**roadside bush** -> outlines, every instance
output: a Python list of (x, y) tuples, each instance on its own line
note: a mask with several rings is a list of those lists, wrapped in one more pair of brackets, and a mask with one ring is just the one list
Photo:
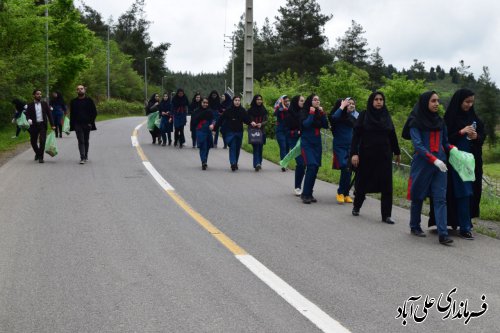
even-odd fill
[(115, 115), (121, 115), (125, 116), (130, 115), (145, 115), (144, 105), (139, 102), (129, 102), (117, 99), (111, 99), (109, 100), (105, 100), (98, 103), (97, 107), (98, 113), (104, 114)]

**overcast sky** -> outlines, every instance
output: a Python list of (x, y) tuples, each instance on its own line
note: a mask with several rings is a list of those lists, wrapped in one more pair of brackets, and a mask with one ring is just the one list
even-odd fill
[[(462, 58), (477, 78), (482, 72), (482, 66), (488, 66), (495, 82), (500, 83), (500, 23), (498, 17), (500, 10), (500, 2), (492, 0), (465, 1), (461, 0), (318, 0), (323, 14), (333, 14), (333, 18), (325, 25), (325, 34), (329, 40), (329, 46), (335, 46), (337, 38), (344, 35), (353, 20), (362, 25), (365, 30), (370, 49), (381, 48), (380, 52), (386, 64), (391, 64), (399, 69), (411, 67), (414, 58), (425, 62), (427, 70), (432, 66), (441, 65), (448, 73), (449, 67), (457, 67)], [(229, 60), (230, 54), (229, 50), (224, 48), (224, 34), (229, 35), (233, 32), (245, 7), (245, 0), (146, 0), (145, 8), (147, 19), (152, 22), (149, 32), (153, 43), (168, 42), (172, 44), (167, 54), (167, 68), (176, 71), (190, 71), (194, 73), (222, 71)], [(106, 21), (111, 16), (115, 20), (130, 7), (134, 0), (84, 0), (86, 4), (98, 11)], [(254, 20), (260, 28), (267, 16), (273, 23), (278, 13), (278, 7), (286, 5), (286, 0), (254, 0)], [(75, 0), (77, 7), (82, 0)]]

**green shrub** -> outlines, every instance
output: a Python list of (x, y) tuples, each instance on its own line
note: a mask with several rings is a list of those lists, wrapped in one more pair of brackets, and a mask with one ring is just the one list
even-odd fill
[(124, 116), (133, 115), (145, 115), (144, 105), (139, 102), (129, 102), (117, 99), (109, 99), (111, 100), (106, 100), (98, 103), (97, 107), (98, 113), (102, 114), (113, 115), (120, 115)]

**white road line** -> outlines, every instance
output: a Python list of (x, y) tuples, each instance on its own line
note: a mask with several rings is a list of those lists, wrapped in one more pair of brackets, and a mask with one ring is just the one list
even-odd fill
[(139, 144), (136, 136), (131, 136), (132, 145), (133, 147), (137, 147)]
[[(291, 286), (270, 270), (251, 255), (234, 255), (237, 259), (255, 275), (301, 314), (308, 319), (321, 330), (326, 333), (350, 333), (350, 331), (344, 327), (337, 321), (331, 317), (317, 306), (302, 295)], [(143, 161), (142, 163), (157, 182), (166, 191), (175, 191), (175, 189), (163, 178), (149, 161)], [(137, 148), (139, 144), (136, 136), (132, 136), (132, 145)], [(143, 125), (141, 124), (135, 128), (137, 130)]]
[(285, 300), (304, 316), (308, 319), (324, 332), (331, 333), (348, 333), (350, 331), (344, 327), (338, 322), (332, 318), (317, 306), (302, 295), (278, 276), (266, 267), (251, 255), (236, 255), (236, 258), (244, 265), (255, 275)]
[(166, 191), (173, 191), (174, 189), (158, 172), (149, 161), (142, 161), (143, 164), (149, 172), (162, 188)]

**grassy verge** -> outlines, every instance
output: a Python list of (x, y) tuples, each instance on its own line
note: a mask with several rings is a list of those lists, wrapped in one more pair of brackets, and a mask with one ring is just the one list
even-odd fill
[[(393, 201), (395, 205), (409, 209), (410, 203), (406, 198), (408, 182), (408, 170), (396, 168), (394, 172), (393, 177)], [(483, 191), (480, 209), (481, 209), (481, 214), (480, 218), (485, 220), (494, 221), (500, 224), (500, 198), (491, 195)], [(331, 169), (331, 153), (325, 152), (322, 158), (322, 165), (318, 173), (318, 178), (327, 182), (338, 184), (340, 176), (340, 171)], [(279, 163), (279, 147), (276, 140), (268, 139), (262, 154), (264, 158), (275, 163)], [(248, 152), (252, 152), (252, 146), (247, 143), (247, 137), (245, 134), (242, 148)], [(289, 166), (290, 170), (295, 168), (294, 161)], [(484, 228), (487, 235), (491, 232)], [(376, 194), (372, 197), (379, 198)]]

